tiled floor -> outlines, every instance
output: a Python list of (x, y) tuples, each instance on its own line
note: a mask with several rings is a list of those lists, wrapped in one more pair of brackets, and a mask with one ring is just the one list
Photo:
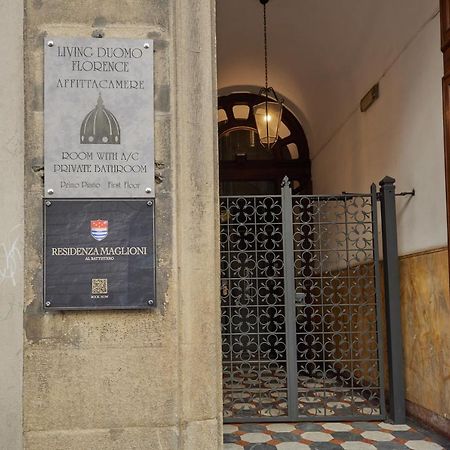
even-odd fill
[[(286, 372), (280, 369), (271, 371), (267, 370), (265, 376), (257, 377), (258, 368), (252, 370), (238, 371), (232, 375), (226, 374), (223, 379), (224, 393), (224, 417), (249, 417), (258, 418), (287, 416), (288, 412), (287, 401), (287, 384)], [(379, 394), (380, 388), (358, 388), (349, 386), (336, 378), (321, 378), (306, 376), (298, 376), (298, 414), (303, 417), (314, 416), (332, 416), (336, 415), (350, 419), (355, 415), (372, 417), (380, 415), (380, 399)]]
[(321, 423), (303, 422), (305, 423), (249, 424), (224, 425), (224, 450), (343, 450), (450, 450), (450, 442), (432, 433), (406, 425), (393, 425), (381, 422)]

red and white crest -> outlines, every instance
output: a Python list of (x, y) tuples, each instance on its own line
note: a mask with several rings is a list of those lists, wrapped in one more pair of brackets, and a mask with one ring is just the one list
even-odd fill
[(108, 221), (106, 220), (102, 220), (98, 219), (96, 220), (92, 220), (91, 223), (91, 236), (98, 241), (101, 241), (107, 237), (108, 233)]

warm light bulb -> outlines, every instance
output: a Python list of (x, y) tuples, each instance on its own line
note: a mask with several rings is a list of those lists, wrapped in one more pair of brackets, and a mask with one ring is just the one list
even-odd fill
[(281, 121), (282, 111), (282, 103), (271, 101), (265, 101), (254, 106), (253, 109), (257, 130), (261, 144), (268, 146), (274, 145), (278, 138), (278, 129)]

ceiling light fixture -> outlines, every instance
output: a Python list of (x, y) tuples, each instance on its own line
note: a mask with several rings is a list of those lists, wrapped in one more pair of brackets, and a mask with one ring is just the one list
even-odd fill
[(269, 0), (260, 0), (260, 2), (263, 6), (264, 22), (264, 45), (265, 67), (265, 86), (259, 91), (259, 95), (265, 97), (264, 101), (254, 106), (253, 111), (255, 118), (258, 133), (261, 144), (270, 149), (272, 148), (278, 139), (279, 127), (281, 120), (283, 104), (283, 99), (279, 100), (275, 91), (273, 88), (268, 86), (268, 72), (267, 39), (267, 26), (266, 5)]

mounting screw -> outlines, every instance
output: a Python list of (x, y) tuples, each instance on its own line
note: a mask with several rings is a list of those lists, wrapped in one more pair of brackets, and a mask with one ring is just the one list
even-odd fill
[(48, 46), (49, 47), (53, 47), (54, 45), (54, 43), (51, 39), (50, 42), (49, 40), (47, 44)]
[(50, 190), (49, 188), (47, 192), (49, 195), (53, 195), (54, 191), (54, 190), (50, 188)]
[(45, 203), (47, 207), (51, 205), (51, 201), (46, 201)]
[(153, 204), (153, 202), (152, 201), (148, 201), (147, 204), (148, 206), (152, 206)]
[(51, 306), (51, 302), (50, 301), (46, 301), (45, 304), (46, 308), (47, 307)]
[(148, 302), (148, 305), (153, 305), (154, 301), (155, 300), (149, 299), (151, 300), (148, 300), (147, 304)]
[(149, 43), (144, 43), (144, 47), (145, 49), (149, 49), (150, 45)]
[(149, 187), (148, 186), (145, 190), (146, 193), (151, 193), (152, 191), (153, 190)]
[(102, 30), (97, 29), (93, 31), (91, 35), (94, 38), (103, 38), (105, 34)]

